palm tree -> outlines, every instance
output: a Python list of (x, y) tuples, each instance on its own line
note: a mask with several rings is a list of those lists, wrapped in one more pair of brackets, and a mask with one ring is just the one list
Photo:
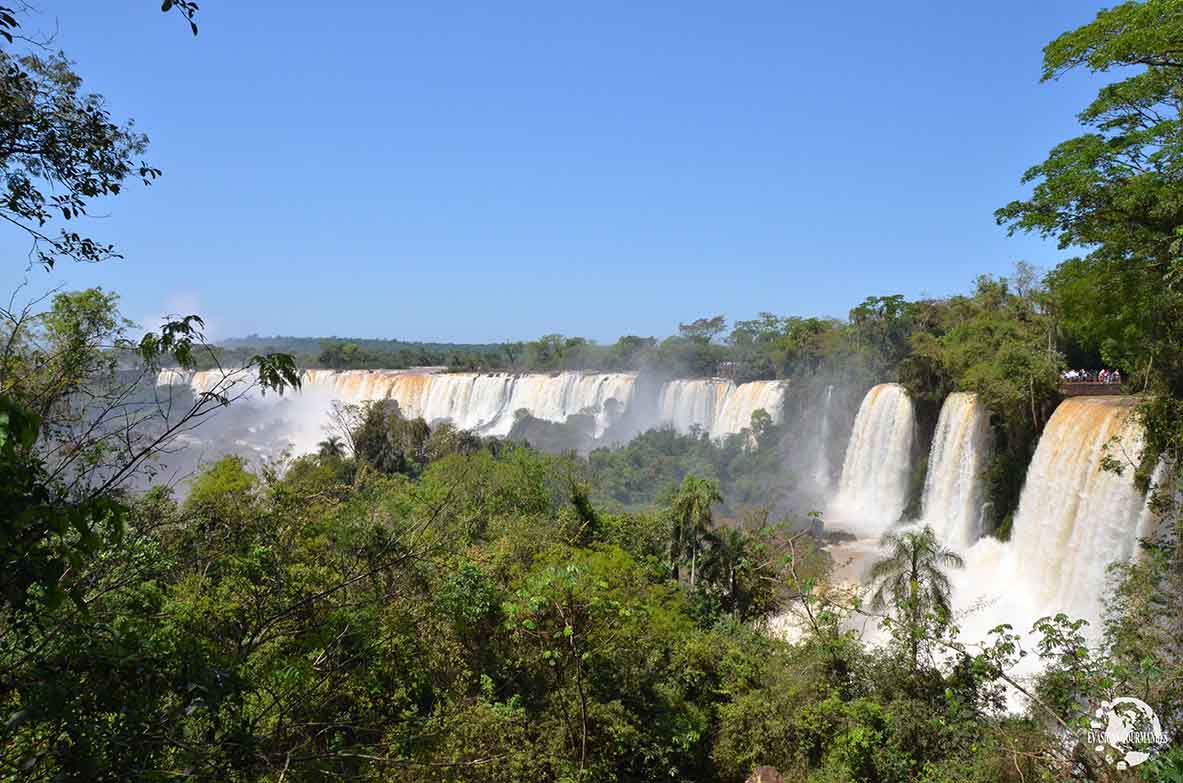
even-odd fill
[(691, 553), (691, 587), (695, 587), (697, 556), (703, 539), (713, 528), (712, 505), (723, 500), (717, 482), (688, 475), (672, 501), (671, 510), (674, 520), (674, 528), (671, 549), (671, 562), (675, 579), (679, 578), (679, 561), (687, 550)]
[(887, 555), (872, 566), (870, 573), (871, 584), (875, 586), (871, 601), (871, 609), (882, 610), (891, 605), (900, 621), (908, 626), (908, 641), (913, 669), (917, 668), (920, 644), (930, 613), (935, 617), (935, 622), (942, 627), (946, 624), (950, 612), (949, 601), (952, 586), (943, 568), (962, 568), (965, 562), (958, 554), (942, 546), (929, 525), (921, 529), (888, 534), (882, 538), (882, 546), (888, 550)]
[(344, 455), (344, 447), (342, 438), (336, 435), (331, 435), (318, 443), (318, 455), (323, 458), (342, 458)]
[(704, 554), (702, 573), (705, 579), (721, 587), (724, 593), (724, 608), (737, 618), (741, 617), (746, 611), (748, 601), (740, 580), (740, 571), (750, 563), (750, 538), (744, 531), (731, 527), (725, 527), (708, 535), (709, 548)]

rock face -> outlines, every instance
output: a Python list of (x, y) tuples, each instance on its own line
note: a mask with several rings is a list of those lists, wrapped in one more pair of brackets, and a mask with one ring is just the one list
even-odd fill
[(744, 783), (786, 783), (781, 774), (775, 768), (768, 766), (761, 766), (754, 769), (751, 774)]

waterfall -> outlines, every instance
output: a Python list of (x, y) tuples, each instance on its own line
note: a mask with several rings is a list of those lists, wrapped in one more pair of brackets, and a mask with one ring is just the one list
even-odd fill
[(249, 393), (252, 378), (249, 373), (239, 369), (229, 370), (207, 370), (192, 372), (183, 370), (166, 368), (159, 371), (156, 378), (156, 386), (189, 386), (195, 395), (216, 392), (223, 395), (245, 393)]
[(664, 385), (659, 396), (659, 418), (662, 423), (672, 425), (675, 430), (681, 433), (689, 433), (694, 426), (711, 433), (726, 398), (735, 388), (734, 382), (722, 379), (700, 379), (696, 380), (671, 380)]
[(595, 418), (595, 433), (598, 437), (614, 422), (630, 401), (635, 376), (623, 373), (597, 374), (573, 372), (517, 375), (509, 373), (432, 373), (376, 370), (338, 372), (311, 370), (305, 372), (305, 382), (326, 388), (337, 399), (350, 403), (387, 399), (396, 401), (405, 417), (422, 417), (429, 422), (447, 421), (458, 427), (490, 435), (505, 436), (510, 432), (517, 411), (524, 410), (536, 418), (559, 423), (578, 413), (591, 413)]
[[(451, 373), (416, 370), (356, 370), (340, 371), (312, 369), (302, 372), (302, 398), (320, 401), (326, 413), (332, 400), (354, 405), (377, 400), (395, 400), (404, 416), (425, 418), (429, 423), (442, 421), (487, 435), (504, 436), (511, 432), (517, 412), (523, 410), (538, 419), (560, 423), (579, 413), (594, 417), (594, 436), (598, 438), (624, 418), (634, 400), (635, 374), (566, 372), (550, 374), (476, 373)], [(776, 423), (781, 419), (786, 387), (783, 381), (758, 381), (738, 385), (727, 379), (675, 380), (663, 384), (658, 395), (656, 423), (651, 409), (636, 412), (638, 426), (667, 423), (683, 434), (697, 426), (712, 437), (723, 438), (750, 426), (753, 412), (764, 409)], [(189, 385), (196, 394), (224, 387), (231, 378), (235, 387), (249, 378), (246, 374), (215, 371), (188, 372), (166, 369), (157, 374), (157, 385)]]
[(977, 401), (976, 395), (968, 393), (953, 393), (947, 397), (942, 407), (934, 434), (923, 494), (922, 519), (933, 528), (939, 538), (948, 545), (960, 549), (973, 544), (980, 536), (984, 496), (982, 475), (990, 446), (989, 414)]
[[(429, 422), (447, 421), (460, 428), (485, 433), (498, 429), (497, 434), (505, 434), (512, 425), (512, 411), (509, 407), (516, 377), (509, 374), (494, 374), (450, 373), (430, 377), (420, 407), (406, 405), (403, 410), (407, 416), (420, 416)], [(399, 400), (400, 407), (404, 406), (403, 400)], [(501, 421), (509, 421), (505, 426)]]
[(736, 433), (751, 426), (752, 415), (758, 410), (764, 410), (771, 418), (773, 422), (779, 422), (781, 418), (785, 392), (783, 383), (776, 381), (753, 381), (733, 387), (725, 394), (721, 408), (710, 429), (712, 437), (719, 438)]
[[(1046, 426), (1031, 463), (1015, 517), (1011, 542), (1018, 564), (1032, 576), (1035, 603), (1052, 611), (1064, 611), (1090, 618), (1098, 617), (1109, 563), (1133, 557), (1145, 499), (1134, 485), (1134, 467), (1128, 463), (1137, 459), (1142, 447), (1142, 431), (1131, 415), (1134, 398), (1084, 397), (1069, 399), (1060, 404)], [(1102, 461), (1107, 453), (1127, 464), (1121, 474), (1102, 470)]]
[[(635, 376), (627, 373), (598, 374), (574, 372), (517, 375), (509, 373), (443, 373), (391, 370), (361, 370), (339, 371), (313, 369), (302, 373), (302, 397), (321, 400), (324, 413), (333, 399), (352, 405), (375, 400), (395, 400), (406, 417), (422, 417), (429, 422), (448, 421), (460, 428), (473, 430), (488, 435), (506, 436), (511, 430), (517, 410), (524, 410), (536, 418), (559, 423), (576, 414), (586, 413), (594, 416), (596, 437), (602, 435), (623, 413), (631, 400)], [(162, 370), (156, 379), (159, 385), (187, 384), (198, 394), (226, 383), (226, 376), (221, 371), (204, 371), (190, 374), (174, 370)], [(239, 384), (239, 376), (230, 376)]]
[(178, 385), (185, 386), (190, 385), (193, 374), (184, 370), (167, 368), (159, 371), (156, 380), (156, 386), (171, 386)]
[(671, 380), (663, 386), (659, 398), (659, 421), (670, 425), (679, 432), (687, 433), (697, 426), (714, 438), (721, 438), (751, 426), (751, 416), (757, 410), (765, 410), (775, 423), (781, 419), (784, 399), (784, 383), (777, 381), (756, 381), (738, 385), (726, 379)]
[(829, 490), (832, 481), (829, 451), (829, 445), (831, 438), (831, 426), (830, 419), (834, 385), (827, 385), (821, 414), (819, 436), (812, 476), (813, 481), (816, 487), (823, 492)]
[(1148, 494), (1137, 524), (1137, 539), (1152, 539), (1159, 531), (1163, 518), (1159, 511), (1152, 507), (1152, 496), (1156, 493), (1168, 496), (1174, 509), (1183, 508), (1183, 493), (1177, 485), (1173, 489), (1166, 482), (1172, 481), (1171, 463), (1164, 459), (1157, 466), (1150, 479), (1150, 486), (1151, 490)]
[(907, 503), (914, 424), (914, 414), (911, 400), (903, 387), (897, 384), (882, 384), (872, 388), (861, 402), (845, 457), (839, 491), (830, 506), (830, 516), (836, 527), (867, 536), (879, 536), (901, 517)]
[(349, 404), (357, 404), (371, 400), (391, 399), (397, 400), (403, 413), (414, 417), (422, 407), (422, 399), (432, 375), (419, 372), (376, 370), (356, 370), (339, 372), (328, 370), (306, 370), (301, 377), (306, 390), (323, 392), (333, 399)]
[[(1111, 563), (1135, 558), (1139, 538), (1151, 535), (1158, 521), (1134, 483), (1132, 462), (1140, 458), (1142, 431), (1131, 415), (1135, 398), (1081, 397), (1063, 400), (1047, 423), (1030, 463), (1009, 543), (985, 536), (964, 551), (965, 568), (951, 572), (954, 606), (965, 640), (981, 640), (997, 623), (1010, 623), (1024, 638), (1024, 647), (1032, 648), (1035, 637), (1028, 632), (1036, 619), (1061, 612), (1090, 621), (1085, 633), (1095, 639), (1101, 632), (1102, 604), (1109, 590), (1107, 570)], [(1101, 469), (1106, 453), (1126, 463), (1121, 475)], [(1038, 663), (1029, 656), (1027, 668), (1033, 672)]]
[(520, 376), (514, 385), (509, 408), (509, 418), (500, 420), (499, 427), (490, 434), (508, 434), (516, 411), (524, 409), (536, 418), (560, 423), (574, 414), (589, 413), (595, 416), (595, 436), (600, 436), (621, 415), (631, 399), (635, 378), (632, 374), (588, 374), (567, 372), (552, 376), (538, 375)]

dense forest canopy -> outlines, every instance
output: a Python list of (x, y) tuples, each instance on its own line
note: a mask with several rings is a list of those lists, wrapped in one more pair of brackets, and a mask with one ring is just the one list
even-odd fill
[[(842, 320), (766, 315), (729, 325), (721, 315), (686, 322), (669, 338), (626, 336), (608, 347), (554, 333), (523, 344), (473, 345), (252, 337), (209, 346), (197, 314), (169, 321), (138, 338), (109, 290), (61, 291), (0, 312), (0, 780), (99, 781), (743, 781), (760, 765), (810, 783), (1183, 780), (1183, 554), (1175, 509), (1183, 434), (1181, 82), (1183, 78), (1183, 0), (1124, 1), (1044, 49), (1044, 79), (1075, 69), (1118, 73), (1079, 116), (1087, 132), (1058, 146), (1024, 176), (1033, 189), (996, 213), (1011, 230), (1039, 232), (1083, 253), (1043, 275), (1021, 263), (1008, 278), (983, 277), (964, 295), (914, 301), (892, 294), (865, 299)], [(784, 378), (807, 399), (811, 384), (904, 383), (927, 427), (950, 391), (974, 391), (987, 410), (997, 446), (987, 470), (993, 534), (1005, 539), (1033, 446), (1059, 399), (1059, 373), (1066, 365), (1122, 369), (1147, 438), (1132, 466), (1154, 502), (1168, 520), (1135, 561), (1113, 567), (1113, 593), (1098, 626), (1058, 613), (1030, 629), (999, 625), (985, 639), (962, 639), (949, 595), (963, 560), (924, 527), (894, 529), (884, 540), (864, 590), (843, 577), (819, 520), (773, 508), (784, 449), (807, 446), (765, 413), (729, 440), (654, 430), (619, 448), (561, 455), (407, 416), (385, 401), (345, 409), (316, 452), (258, 466), (232, 456), (208, 464), (178, 493), (152, 470), (214, 412), (240, 401), (232, 384), (174, 399), (152, 383), (160, 365), (246, 367), (270, 393), (300, 386), (298, 368), (442, 365), (454, 369), (650, 371), (670, 375)], [(24, 6), (0, 8), (2, 221), (33, 245), (16, 264), (105, 263), (120, 249), (75, 231), (94, 201), (155, 180), (146, 137), (87, 92), (68, 60), (21, 36)], [(1145, 763), (1129, 769), (1109, 757), (1089, 732), (1098, 702), (1131, 694), (1151, 705), (1161, 723)], [(197, 34), (198, 4), (173, 0), (161, 6)], [(884, 632), (872, 645), (856, 630), (871, 623)], [(1037, 676), (1022, 675), (1023, 658), (1042, 662)]]

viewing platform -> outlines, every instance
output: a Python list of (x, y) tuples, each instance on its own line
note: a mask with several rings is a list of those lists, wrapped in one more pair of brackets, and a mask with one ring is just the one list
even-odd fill
[(1064, 397), (1121, 395), (1121, 382), (1073, 381), (1071, 382), (1062, 382), (1059, 387), (1061, 393)]

